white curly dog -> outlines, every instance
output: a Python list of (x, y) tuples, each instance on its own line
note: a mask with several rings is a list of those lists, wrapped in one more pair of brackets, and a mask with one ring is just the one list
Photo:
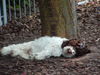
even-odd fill
[(41, 60), (51, 57), (51, 56), (58, 57), (62, 55), (65, 57), (73, 57), (76, 53), (73, 47), (73, 46), (68, 45), (70, 46), (63, 45), (64, 41), (69, 41), (69, 40), (65, 38), (57, 37), (53, 36), (55, 37), (43, 36), (45, 37), (41, 37), (32, 41), (19, 44), (13, 44), (6, 47), (3, 47), (1, 50), (1, 54), (3, 55), (7, 55), (9, 54), (14, 57), (17, 56), (19, 56), (26, 59), (32, 59)]

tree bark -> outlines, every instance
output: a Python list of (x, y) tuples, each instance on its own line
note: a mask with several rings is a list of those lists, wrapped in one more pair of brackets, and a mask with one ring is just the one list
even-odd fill
[(39, 4), (40, 11), (40, 15), (42, 23), (42, 35), (57, 36), (71, 38), (71, 37), (75, 37), (77, 36), (76, 23), (75, 25), (76, 21), (75, 23), (76, 18), (73, 13), (73, 7), (70, 0), (38, 0)]

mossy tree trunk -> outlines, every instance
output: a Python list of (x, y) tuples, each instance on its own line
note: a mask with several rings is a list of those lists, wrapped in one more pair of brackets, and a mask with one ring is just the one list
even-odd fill
[(40, 11), (40, 15), (42, 23), (42, 35), (56, 36), (65, 37), (70, 37), (68, 38), (72, 37), (76, 37), (77, 36), (75, 20), (76, 20), (76, 17), (74, 15), (76, 14), (73, 14), (73, 10), (72, 10), (73, 8), (72, 4), (70, 0), (38, 0), (39, 4)]

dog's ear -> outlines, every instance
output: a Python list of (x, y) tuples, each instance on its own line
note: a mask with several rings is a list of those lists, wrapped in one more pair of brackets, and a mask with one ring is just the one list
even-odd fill
[(72, 39), (70, 40), (69, 41), (69, 45), (73, 46), (77, 46), (81, 41), (76, 39)]
[(61, 44), (61, 48), (63, 48), (69, 44), (69, 41), (63, 41), (62, 46)]
[(85, 41), (80, 40), (76, 39), (72, 39), (70, 40), (69, 41), (69, 45), (80, 48), (85, 48), (86, 46)]

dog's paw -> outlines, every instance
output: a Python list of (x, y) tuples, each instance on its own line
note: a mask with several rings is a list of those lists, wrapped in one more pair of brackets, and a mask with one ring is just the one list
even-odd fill
[(45, 56), (43, 55), (36, 54), (35, 57), (36, 60), (41, 60), (45, 59)]

